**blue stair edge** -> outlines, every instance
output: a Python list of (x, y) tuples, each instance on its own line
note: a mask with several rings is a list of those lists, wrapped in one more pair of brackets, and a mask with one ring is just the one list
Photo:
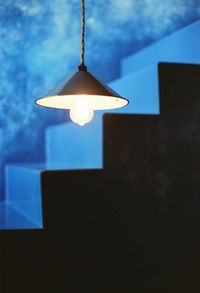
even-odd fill
[(4, 137), (5, 137), (4, 133), (4, 129), (2, 128), (0, 128), (0, 155), (1, 153), (0, 158), (0, 201), (4, 200), (4, 192), (3, 188), (4, 184), (4, 174), (3, 170), (4, 166)]
[(125, 76), (132, 73), (142, 69), (148, 66), (162, 62), (167, 62), (196, 64), (200, 64), (200, 37), (200, 21), (197, 21), (188, 26), (181, 29), (162, 39), (127, 57), (122, 60), (121, 67), (121, 76)]
[(142, 69), (118, 79), (110, 83), (109, 85), (122, 96), (128, 99), (130, 103), (125, 107), (114, 110), (108, 112), (110, 113), (135, 114), (160, 114), (159, 95), (159, 81), (158, 68), (158, 64), (155, 64)]
[(43, 228), (42, 210), (41, 193), (41, 188), (40, 179), (41, 173), (44, 169), (44, 167), (40, 165), (34, 164), (36, 165), (16, 164), (9, 164), (11, 165), (6, 165), (5, 170), (5, 203), (13, 208), (30, 222), (38, 229)]
[(34, 223), (31, 221), (19, 211), (16, 209), (10, 204), (6, 202), (0, 202), (0, 230), (14, 230), (21, 229), (19, 230), (28, 229), (38, 229), (38, 226)]

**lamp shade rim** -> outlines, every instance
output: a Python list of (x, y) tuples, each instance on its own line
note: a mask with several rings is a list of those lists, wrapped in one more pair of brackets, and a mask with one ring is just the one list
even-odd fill
[(88, 102), (88, 103), (93, 110), (105, 110), (121, 108), (126, 106), (129, 102), (127, 99), (117, 96), (93, 95), (77, 94), (75, 95), (62, 95), (46, 96), (42, 98), (37, 99), (35, 102), (37, 105), (49, 108), (62, 109), (69, 109), (73, 108), (74, 102), (75, 101), (77, 97), (87, 98)]

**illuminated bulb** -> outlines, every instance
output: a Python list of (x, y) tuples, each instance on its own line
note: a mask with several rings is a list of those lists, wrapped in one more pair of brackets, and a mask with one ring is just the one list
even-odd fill
[(88, 123), (93, 119), (94, 113), (94, 112), (91, 106), (90, 105), (89, 100), (87, 95), (78, 95), (74, 98), (74, 102), (73, 105), (70, 110), (70, 117), (72, 121), (80, 125), (81, 126), (83, 126)]

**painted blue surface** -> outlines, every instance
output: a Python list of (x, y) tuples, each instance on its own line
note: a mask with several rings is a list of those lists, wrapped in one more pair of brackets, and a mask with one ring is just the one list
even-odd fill
[(125, 58), (122, 62), (122, 76), (135, 72), (153, 64), (161, 62), (189, 63), (194, 64), (200, 64), (200, 21), (197, 22), (187, 27), (182, 29), (159, 41), (130, 56)]
[(21, 213), (22, 212), (17, 210), (10, 204), (5, 202), (1, 202), (0, 205), (0, 230), (7, 230), (26, 229), (38, 229), (38, 226), (36, 225), (27, 218)]
[(42, 214), (41, 193), (40, 178), (43, 168), (39, 166), (35, 165), (7, 165), (5, 174), (6, 180), (6, 203), (10, 205), (37, 228), (42, 228), (43, 226)]
[(96, 114), (92, 122), (83, 127), (71, 122), (63, 124), (56, 126), (49, 127), (46, 132), (46, 160), (48, 168), (52, 168), (79, 169), (102, 168), (103, 151), (102, 146), (102, 123), (101, 114)]
[(141, 114), (159, 114), (159, 86), (158, 71), (158, 67), (156, 63), (155, 65), (147, 67), (130, 75), (126, 76), (114, 81), (109, 84), (114, 90), (118, 92), (123, 96), (129, 99), (129, 105), (123, 108), (110, 111), (113, 113)]
[(3, 137), (4, 133), (3, 129), (0, 128), (0, 201), (4, 199), (4, 142)]

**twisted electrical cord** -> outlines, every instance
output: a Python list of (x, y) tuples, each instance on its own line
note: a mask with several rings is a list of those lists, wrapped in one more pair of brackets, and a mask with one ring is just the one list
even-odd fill
[(81, 62), (80, 64), (81, 66), (85, 66), (84, 60), (85, 50), (85, 0), (81, 0), (81, 47), (80, 62)]

